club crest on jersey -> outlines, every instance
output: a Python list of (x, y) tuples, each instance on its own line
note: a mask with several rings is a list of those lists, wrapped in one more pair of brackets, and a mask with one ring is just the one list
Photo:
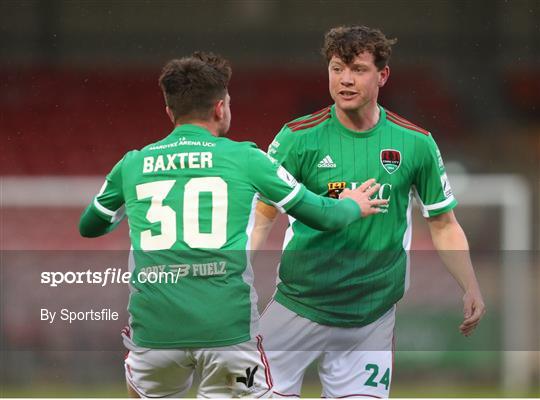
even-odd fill
[(401, 164), (401, 155), (400, 151), (392, 149), (385, 149), (381, 150), (380, 157), (381, 163), (384, 169), (390, 174), (392, 174), (397, 171)]

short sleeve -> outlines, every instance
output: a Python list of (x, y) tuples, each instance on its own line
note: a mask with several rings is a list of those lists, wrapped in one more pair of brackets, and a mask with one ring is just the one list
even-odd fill
[(284, 126), (269, 146), (268, 150), (268, 154), (291, 173), (296, 179), (301, 181), (301, 177), (299, 176), (300, 170), (298, 166), (298, 157), (296, 157), (297, 135), (290, 130), (287, 126)]
[(98, 194), (94, 198), (92, 205), (100, 217), (110, 222), (115, 222), (123, 217), (123, 206), (125, 201), (124, 198), (122, 180), (122, 165), (125, 157), (118, 162), (107, 176), (105, 181)]
[(422, 162), (416, 174), (414, 184), (417, 194), (417, 200), (419, 201), (422, 211), (424, 217), (432, 217), (449, 211), (457, 205), (457, 201), (454, 197), (445, 169), (441, 154), (433, 137), (429, 135), (424, 143), (423, 156)]
[(251, 147), (248, 151), (248, 162), (247, 169), (250, 181), (257, 192), (282, 212), (285, 212), (295, 205), (302, 197), (306, 189), (275, 159), (259, 149)]

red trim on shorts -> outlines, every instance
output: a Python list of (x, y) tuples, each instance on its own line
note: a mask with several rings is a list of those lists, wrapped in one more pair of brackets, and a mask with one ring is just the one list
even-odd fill
[[(395, 332), (394, 332), (393, 331), (392, 346), (392, 373), (394, 369), (395, 353), (395, 346), (396, 348), (395, 341), (396, 341), (395, 336)], [(395, 328), (394, 330), (395, 331)]]
[[(124, 335), (131, 339), (130, 331), (130, 327), (128, 326), (124, 326), (121, 331), (121, 336), (122, 334)], [(125, 361), (128, 357), (130, 353), (130, 351), (128, 350), (125, 355), (124, 358)]]
[(126, 367), (131, 378), (133, 378), (133, 376), (130, 365), (128, 364), (126, 364)]
[(122, 328), (121, 333), (126, 335), (127, 337), (131, 338), (131, 331), (130, 326), (127, 325)]
[(285, 394), (278, 392), (274, 390), (273, 393), (283, 397), (296, 397), (300, 398), (300, 395), (294, 394)]
[(261, 361), (263, 364), (265, 368), (265, 376), (267, 385), (269, 390), (273, 388), (273, 382), (272, 378), (269, 364), (266, 358), (262, 344), (263, 339), (261, 335), (257, 335), (257, 347), (261, 357)]

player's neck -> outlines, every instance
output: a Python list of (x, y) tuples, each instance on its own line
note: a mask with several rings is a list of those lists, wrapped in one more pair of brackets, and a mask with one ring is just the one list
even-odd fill
[(203, 128), (207, 130), (214, 136), (218, 136), (217, 132), (218, 130), (216, 124), (211, 121), (200, 120), (194, 119), (177, 119), (175, 123), (175, 127), (177, 127), (182, 125), (189, 124), (197, 126)]
[(359, 132), (366, 131), (374, 127), (378, 123), (380, 116), (380, 110), (375, 101), (358, 110), (343, 110), (338, 107), (335, 108), (337, 118), (342, 125), (348, 129)]

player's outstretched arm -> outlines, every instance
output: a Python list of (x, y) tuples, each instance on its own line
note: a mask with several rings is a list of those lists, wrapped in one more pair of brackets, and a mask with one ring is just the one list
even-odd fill
[(380, 206), (388, 204), (387, 200), (370, 199), (379, 189), (380, 185), (375, 183), (375, 179), (370, 179), (354, 190), (350, 190), (344, 193), (343, 198), (339, 200), (323, 197), (306, 190), (302, 199), (288, 211), (288, 214), (314, 229), (328, 231), (341, 229), (362, 217), (366, 217), (381, 212)]
[(122, 174), (122, 165), (127, 156), (133, 152), (128, 152), (113, 168), (107, 176), (105, 181), (99, 192), (82, 214), (79, 223), (79, 231), (82, 237), (96, 237), (101, 236), (115, 229), (125, 216), (125, 200), (123, 195)]
[(124, 213), (119, 213), (119, 215), (111, 221), (106, 220), (95, 210), (93, 205), (91, 203), (82, 214), (79, 223), (79, 231), (81, 236), (89, 238), (102, 236), (114, 230), (122, 220), (124, 216)]
[(463, 302), (463, 307), (464, 319), (459, 328), (461, 332), (464, 336), (469, 336), (479, 323), (486, 311), (480, 288), (470, 259), (469, 248), (466, 236), (455, 216), (453, 210), (439, 215), (431, 217), (427, 219), (433, 242), (446, 267), (464, 291)]
[[(305, 190), (302, 197), (287, 213), (313, 229), (328, 231), (341, 229), (362, 217), (366, 217), (381, 212), (380, 206), (388, 204), (387, 200), (370, 199), (379, 190), (380, 185), (375, 183), (375, 179), (370, 179), (354, 190), (345, 190), (339, 200), (319, 196), (312, 192)], [(266, 239), (274, 223), (278, 213), (276, 208), (261, 201), (257, 205), (255, 223), (251, 239), (251, 250), (260, 250)]]

